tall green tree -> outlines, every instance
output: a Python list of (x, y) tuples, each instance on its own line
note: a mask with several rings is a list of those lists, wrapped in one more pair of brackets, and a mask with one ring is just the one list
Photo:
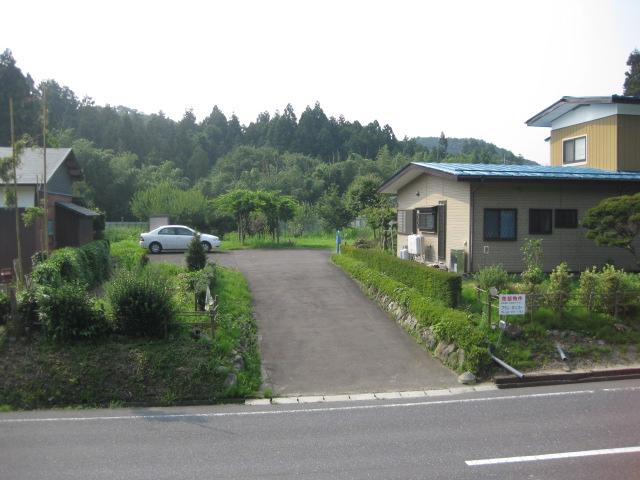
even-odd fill
[(250, 215), (256, 208), (256, 200), (254, 192), (246, 189), (234, 189), (216, 198), (213, 206), (222, 213), (227, 214), (235, 219), (238, 236), (242, 244), (244, 244), (249, 227), (249, 221)]
[(198, 229), (202, 229), (206, 226), (207, 214), (209, 207), (207, 200), (198, 189), (181, 190), (171, 183), (165, 182), (148, 189), (139, 191), (133, 196), (131, 203), (131, 209), (134, 215), (141, 221), (146, 221), (152, 215), (161, 214), (168, 214), (173, 222), (185, 224)]
[(273, 240), (279, 243), (280, 235), (280, 223), (291, 220), (295, 215), (298, 203), (295, 199), (289, 196), (282, 195), (278, 192), (268, 191), (259, 191), (255, 193), (255, 208), (259, 211), (263, 213), (267, 223), (267, 228)]
[(435, 150), (436, 160), (438, 162), (442, 161), (446, 157), (448, 150), (448, 141), (444, 133), (445, 132), (441, 132), (438, 142), (438, 144)]
[(38, 92), (30, 75), (24, 75), (17, 65), (11, 51), (7, 48), (0, 56), (0, 145), (10, 145), (10, 138), (9, 99), (13, 99), (15, 137), (20, 138), (26, 133), (35, 139), (40, 132), (40, 125), (39, 118), (40, 106)]
[(356, 177), (350, 185), (345, 195), (345, 202), (354, 217), (358, 215), (367, 208), (382, 206), (387, 203), (387, 198), (378, 193), (378, 188), (382, 183), (382, 179), (376, 175), (370, 174)]
[(353, 216), (350, 210), (346, 205), (342, 197), (338, 192), (337, 188), (334, 186), (321, 197), (318, 203), (318, 210), (324, 229), (329, 231), (346, 227), (353, 220)]
[(626, 195), (604, 199), (596, 206), (588, 210), (581, 224), (587, 229), (586, 236), (595, 241), (597, 245), (613, 246), (621, 248), (632, 254), (640, 266), (640, 260), (636, 251), (635, 242), (640, 232), (640, 193), (632, 195)]
[(640, 96), (640, 52), (637, 48), (631, 53), (626, 63), (629, 68), (629, 72), (625, 72), (624, 91), (624, 95), (635, 96)]

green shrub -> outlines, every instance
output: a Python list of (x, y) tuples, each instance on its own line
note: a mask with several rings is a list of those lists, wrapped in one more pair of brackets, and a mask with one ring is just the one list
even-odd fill
[(608, 314), (615, 316), (626, 313), (633, 310), (637, 307), (640, 290), (638, 283), (635, 277), (625, 272), (621, 269), (617, 271), (613, 265), (605, 265), (599, 275), (599, 290), (601, 298), (599, 303)]
[(176, 310), (173, 297), (172, 285), (160, 277), (154, 275), (152, 271), (145, 269), (135, 271), (121, 270), (108, 286), (107, 291), (110, 304), (119, 330), (126, 335), (135, 336), (161, 337), (170, 323), (175, 320)]
[(7, 294), (0, 290), (0, 325), (7, 324), (11, 311), (10, 299)]
[(108, 241), (94, 241), (80, 247), (80, 251), (84, 253), (86, 263), (83, 267), (85, 270), (85, 276), (89, 283), (90, 288), (94, 288), (100, 285), (109, 278), (111, 271), (110, 250)]
[(554, 269), (550, 275), (548, 289), (545, 296), (546, 303), (550, 308), (562, 316), (567, 303), (569, 300), (571, 292), (571, 277), (566, 262), (562, 262)]
[(628, 316), (636, 312), (640, 306), (640, 282), (637, 275), (626, 273), (622, 269), (618, 270), (612, 265), (605, 265), (599, 273), (596, 266), (581, 273), (580, 277), (579, 298), (581, 303), (591, 312), (600, 312), (615, 316)]
[(358, 249), (345, 246), (341, 252), (345, 255), (365, 263), (369, 267), (380, 272), (393, 279), (409, 287), (415, 288), (419, 292), (433, 301), (441, 302), (450, 307), (457, 307), (461, 294), (462, 279), (460, 275), (429, 267), (425, 265), (400, 259), (385, 252), (368, 249)]
[(209, 263), (203, 269), (180, 274), (179, 275), (180, 280), (185, 284), (190, 291), (194, 292), (197, 304), (200, 310), (204, 310), (206, 298), (206, 290), (208, 286), (212, 293), (216, 282), (216, 268), (215, 264)]
[(206, 252), (200, 240), (200, 235), (196, 233), (193, 237), (188, 246), (186, 254), (186, 258), (187, 268), (190, 271), (195, 271), (200, 270), (204, 268), (206, 264), (207, 258)]
[(499, 291), (506, 289), (510, 283), (510, 277), (501, 264), (484, 267), (478, 272), (473, 277), (481, 289), (488, 290), (492, 287), (494, 287)]
[(139, 241), (136, 239), (126, 239), (111, 244), (111, 255), (115, 260), (118, 267), (129, 270), (133, 270), (139, 268), (148, 262), (147, 251), (139, 245)]
[(420, 292), (380, 272), (368, 267), (365, 263), (346, 255), (333, 255), (332, 260), (363, 285), (390, 298), (404, 307), (417, 319), (421, 327), (432, 327), (438, 341), (454, 343), (465, 351), (465, 359), (463, 365), (458, 369), (479, 372), (486, 369), (491, 362), (487, 349), (487, 343), (486, 336), (482, 330), (471, 321), (465, 312), (444, 306), (427, 298)]
[(33, 287), (25, 289), (16, 294), (16, 298), (18, 315), (20, 320), (19, 320), (25, 328), (31, 328), (39, 321), (38, 316), (38, 299), (36, 293), (36, 288)]
[(578, 292), (580, 303), (586, 307), (589, 312), (594, 312), (599, 311), (599, 304), (600, 300), (599, 289), (599, 278), (597, 268), (593, 267), (592, 269), (587, 269), (580, 274)]
[(104, 310), (98, 306), (94, 300), (90, 299), (87, 295), (85, 286), (78, 283), (65, 283), (55, 288), (42, 288), (38, 293), (38, 304), (39, 316), (48, 338), (58, 341), (64, 341), (80, 339), (96, 338), (105, 335), (110, 329)]

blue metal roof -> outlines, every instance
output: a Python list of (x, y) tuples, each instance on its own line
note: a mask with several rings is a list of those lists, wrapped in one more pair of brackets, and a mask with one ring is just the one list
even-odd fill
[(554, 180), (596, 180), (619, 181), (640, 181), (640, 172), (623, 171), (619, 172), (590, 168), (569, 166), (565, 167), (521, 165), (484, 164), (438, 163), (431, 163), (413, 162), (412, 164), (428, 169), (437, 171), (465, 179), (480, 178), (535, 179)]

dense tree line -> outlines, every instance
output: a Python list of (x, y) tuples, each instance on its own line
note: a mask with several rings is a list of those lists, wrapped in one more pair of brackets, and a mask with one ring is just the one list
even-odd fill
[[(136, 195), (162, 185), (163, 193), (168, 187), (186, 194), (176, 194), (174, 198), (205, 198), (211, 200), (233, 190), (276, 192), (293, 197), (301, 206), (301, 224), (310, 222), (309, 211), (333, 214), (333, 219), (322, 219), (326, 226), (344, 224), (345, 217), (354, 216), (354, 202), (348, 207), (346, 193), (352, 184), (360, 185), (387, 178), (409, 162), (530, 163), (521, 157), (482, 140), (446, 138), (444, 134), (434, 138), (398, 139), (389, 125), (381, 125), (376, 121), (366, 124), (326, 115), (319, 103), (307, 107), (298, 117), (291, 105), (286, 105), (282, 112), (264, 112), (246, 126), (234, 115), (228, 117), (215, 105), (206, 118), (198, 121), (191, 110), (187, 110), (178, 122), (162, 113), (147, 114), (122, 106), (98, 105), (89, 97), (80, 98), (69, 88), (49, 79), (37, 85), (29, 74), (24, 74), (18, 67), (10, 50), (0, 54), (0, 145), (9, 145), (8, 98), (13, 97), (17, 135), (28, 134), (37, 145), (41, 144), (41, 117), (43, 93), (46, 89), (49, 127), (48, 144), (53, 147), (73, 147), (85, 174), (85, 181), (76, 185), (77, 193), (88, 206), (103, 210), (109, 220), (130, 219), (143, 216), (143, 209), (132, 210), (132, 201)], [(637, 75), (637, 51), (630, 56), (625, 91), (633, 94)], [(194, 222), (215, 222), (221, 229), (230, 225), (219, 218), (205, 220), (211, 216), (201, 215)], [(387, 209), (388, 205), (359, 205), (360, 211), (373, 208)], [(369, 211), (371, 217), (379, 215), (386, 218), (388, 211)]]

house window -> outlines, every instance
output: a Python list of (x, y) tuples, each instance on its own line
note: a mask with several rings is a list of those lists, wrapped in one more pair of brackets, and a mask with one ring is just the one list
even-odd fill
[(555, 228), (561, 228), (574, 229), (578, 227), (578, 217), (576, 209), (555, 209)]
[(552, 234), (552, 209), (529, 209), (529, 234)]
[(517, 239), (517, 209), (494, 209), (488, 208), (484, 210), (484, 240), (501, 240), (512, 241)]
[(417, 210), (417, 226), (418, 230), (434, 233), (437, 231), (437, 207), (431, 207), (433, 208), (421, 209)]
[(398, 229), (398, 233), (403, 234), (411, 234), (415, 233), (415, 225), (414, 210), (398, 210), (397, 215)]
[(583, 137), (579, 137), (563, 141), (563, 164), (570, 164), (582, 162), (586, 162), (586, 136), (581, 136)]

